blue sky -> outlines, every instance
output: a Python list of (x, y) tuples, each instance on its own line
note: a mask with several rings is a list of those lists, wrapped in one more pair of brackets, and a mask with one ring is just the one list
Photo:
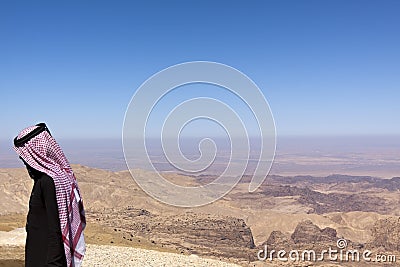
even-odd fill
[(275, 118), (278, 135), (363, 135), (400, 134), (399, 114), (400, 82), (400, 2), (395, 0), (373, 1), (332, 0), (321, 1), (140, 1), (50, 1), (0, 1), (0, 63), (1, 139), (11, 139), (21, 128), (45, 120), (56, 135), (63, 138), (87, 138), (120, 137), (125, 110), (134, 92), (147, 78), (166, 67), (179, 63), (196, 60), (215, 61), (229, 65), (248, 75), (261, 89), (269, 102)]

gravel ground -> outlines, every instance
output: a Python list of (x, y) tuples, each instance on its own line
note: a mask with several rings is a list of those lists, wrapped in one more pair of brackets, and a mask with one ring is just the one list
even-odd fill
[[(188, 256), (174, 253), (162, 252), (137, 248), (129, 247), (102, 245), (87, 244), (87, 249), (82, 267), (105, 267), (109, 266), (116, 267), (130, 267), (134, 266), (143, 267), (156, 267), (160, 266), (173, 267), (197, 266), (224, 267), (236, 267), (240, 265), (204, 258), (193, 255)], [(24, 247), (26, 236), (25, 228), (19, 228), (8, 232), (0, 231), (0, 251), (3, 257), (0, 257), (0, 267), (5, 266), (9, 267), (14, 266), (23, 266), (23, 261)]]
[(87, 244), (87, 250), (82, 267), (118, 266), (135, 267), (156, 267), (160, 266), (171, 267), (199, 266), (216, 267), (238, 267), (239, 265), (203, 258), (193, 255), (188, 256), (179, 254), (141, 249), (137, 248), (103, 245), (99, 245)]

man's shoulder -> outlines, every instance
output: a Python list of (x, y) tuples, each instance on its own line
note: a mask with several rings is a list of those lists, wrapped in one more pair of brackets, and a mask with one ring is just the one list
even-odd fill
[(46, 174), (47, 173), (42, 173), (39, 180), (41, 184), (46, 185), (53, 185), (54, 187), (54, 182), (53, 178)]

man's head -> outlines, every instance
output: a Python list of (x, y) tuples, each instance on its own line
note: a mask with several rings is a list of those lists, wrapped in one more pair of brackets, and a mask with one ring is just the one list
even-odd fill
[(45, 173), (52, 177), (65, 172), (70, 172), (72, 177), (72, 170), (61, 148), (51, 134), (45, 123), (40, 123), (33, 126), (28, 127), (21, 131), (14, 139), (14, 149), (18, 155), (27, 167), (30, 175), (37, 178), (40, 173)]

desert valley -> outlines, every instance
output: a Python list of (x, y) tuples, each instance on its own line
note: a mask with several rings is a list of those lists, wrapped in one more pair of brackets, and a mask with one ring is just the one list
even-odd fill
[[(73, 165), (84, 199), (87, 217), (87, 229), (85, 235), (88, 244), (133, 247), (162, 252), (171, 252), (184, 255), (193, 255), (246, 266), (330, 266), (382, 266), (395, 264), (395, 259), (400, 257), (400, 177), (388, 179), (361, 176), (331, 175), (326, 177), (269, 175), (261, 187), (254, 193), (247, 193), (249, 177), (244, 177), (238, 185), (226, 196), (212, 204), (197, 208), (177, 208), (163, 204), (146, 195), (136, 184), (128, 171), (115, 172), (78, 165)], [(0, 231), (7, 232), (24, 227), (27, 208), (32, 182), (23, 168), (5, 168), (0, 170)], [(262, 261), (257, 258), (257, 253), (267, 246), (270, 251), (314, 250), (318, 253), (330, 247), (337, 249), (337, 240), (344, 240), (347, 250), (371, 250), (371, 262), (348, 260), (337, 261), (328, 260), (282, 261), (273, 256)], [(187, 176), (175, 173), (164, 173), (171, 182), (183, 185), (198, 186), (216, 178), (211, 175)], [(23, 258), (23, 247), (2, 244), (0, 258), (5, 261), (21, 262)], [(151, 172), (138, 169), (133, 171), (134, 175), (156, 175)], [(384, 255), (387, 262), (374, 262), (376, 255)]]

